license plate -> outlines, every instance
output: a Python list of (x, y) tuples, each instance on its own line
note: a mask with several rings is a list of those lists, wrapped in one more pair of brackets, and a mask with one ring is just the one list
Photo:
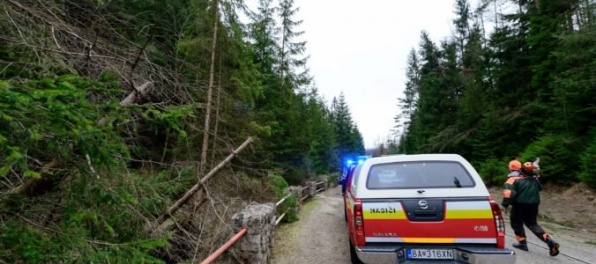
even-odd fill
[(410, 259), (454, 259), (454, 255), (453, 250), (447, 249), (407, 249), (407, 258)]

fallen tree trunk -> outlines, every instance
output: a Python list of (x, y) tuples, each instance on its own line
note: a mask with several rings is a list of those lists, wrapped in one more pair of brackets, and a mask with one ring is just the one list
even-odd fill
[[(155, 225), (160, 225), (169, 218), (183, 205), (199, 190), (200, 190), (203, 184), (205, 183), (228, 163), (240, 152), (250, 144), (253, 140), (250, 136), (236, 149), (208, 173), (197, 183), (193, 186), (180, 198), (172, 205), (168, 208), (164, 214), (158, 217), (155, 221)], [(154, 229), (152, 225), (149, 224), (145, 226), (145, 231), (153, 233), (160, 233), (167, 228), (168, 224), (166, 227), (160, 226), (160, 228)]]

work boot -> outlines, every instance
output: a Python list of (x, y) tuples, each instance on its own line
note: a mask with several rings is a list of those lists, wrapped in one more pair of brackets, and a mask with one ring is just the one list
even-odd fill
[(549, 248), (549, 252), (550, 256), (557, 256), (559, 253), (559, 243), (558, 243), (548, 235), (547, 234), (546, 242)]
[(517, 243), (513, 243), (512, 246), (515, 248), (525, 251), (529, 251), (527, 244), (528, 243), (524, 240), (522, 240)]

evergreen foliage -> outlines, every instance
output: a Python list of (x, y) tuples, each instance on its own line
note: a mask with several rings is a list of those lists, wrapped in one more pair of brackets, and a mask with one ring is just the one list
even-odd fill
[(85, 92), (119, 93), (117, 91), (109, 89), (100, 82), (87, 81), (82, 78), (71, 75), (60, 76), (60, 77), (21, 82), (12, 82), (0, 81), (0, 116), (2, 120), (0, 127), (0, 159), (4, 161), (0, 171), (0, 176), (5, 177), (10, 173), (17, 173), (27, 177), (40, 178), (38, 165), (31, 164), (30, 159), (34, 157), (40, 160), (49, 160), (53, 158), (74, 163), (85, 162), (85, 155), (89, 155), (94, 165), (111, 166), (116, 165), (113, 156), (128, 156), (128, 150), (123, 141), (111, 126), (99, 126), (94, 123), (102, 117), (108, 117), (112, 121), (122, 120), (123, 116), (118, 111), (118, 102), (107, 102), (103, 104), (94, 104), (87, 99)]
[[(408, 57), (406, 89), (398, 102), (401, 112), (396, 117), (396, 127), (404, 126), (398, 146), (392, 153), (448, 152), (461, 154), (474, 163), (487, 183), (500, 185), (506, 170), (507, 161), (516, 158), (526, 162), (541, 157), (543, 180), (567, 184), (581, 180), (593, 185), (592, 168), (586, 164), (592, 161), (595, 122), (594, 101), (596, 97), (595, 62), (594, 5), (586, 1), (543, 0), (539, 1), (511, 1), (502, 4), (511, 7), (512, 13), (502, 13), (493, 19), (498, 22), (493, 30), (484, 29), (482, 17), (493, 14), (487, 2), (472, 12), (467, 1), (456, 0), (455, 4), (454, 35), (439, 46), (432, 42), (427, 33), (422, 32), (418, 54), (413, 50)], [(488, 37), (483, 34), (489, 31), (493, 32)]]
[(287, 198), (289, 185), (282, 176), (275, 174), (271, 174), (267, 176), (274, 187), (276, 195), (278, 201), (284, 198), (286, 198), (282, 203), (277, 206), (276, 208), (278, 215), (286, 214), (282, 222), (286, 223), (290, 223), (294, 222), (298, 220), (298, 215), (297, 208), (299, 204), (298, 202), (301, 197), (296, 197), (296, 195), (292, 193)]
[[(197, 181), (196, 163), (205, 163), (210, 169), (231, 153), (231, 149), (251, 136), (258, 140), (228, 167), (229, 173), (238, 177), (224, 182), (237, 185), (225, 188), (229, 193), (210, 194), (208, 199), (219, 199), (223, 196), (241, 197), (250, 194), (252, 199), (273, 202), (289, 184), (299, 184), (308, 179), (337, 170), (339, 148), (364, 153), (362, 137), (351, 119), (346, 119), (345, 130), (337, 130), (332, 116), (338, 116), (317, 92), (308, 71), (306, 44), (299, 39), (301, 21), (294, 19), (298, 10), (292, 0), (260, 0), (258, 9), (253, 12), (240, 0), (103, 1), (91, 0), (20, 1), (0, 1), (0, 29), (3, 33), (0, 43), (0, 192), (0, 262), (16, 263), (89, 262), (101, 263), (182, 261), (207, 254), (209, 242), (194, 240), (197, 236), (217, 239), (218, 235), (202, 235), (210, 230), (200, 223), (214, 216), (190, 210), (176, 215), (181, 231), (154, 237), (144, 231), (145, 225), (157, 217)], [(205, 131), (209, 136), (207, 160), (201, 160), (200, 150)], [(152, 84), (147, 93), (134, 90), (144, 83)], [(208, 107), (212, 117), (208, 127), (205, 123)], [(290, 211), (287, 222), (296, 220), (295, 212)], [(138, 99), (123, 104), (125, 98), (133, 95)], [(294, 204), (299, 197), (291, 197), (285, 203)], [(275, 177), (266, 176), (273, 170), (281, 172)], [(342, 105), (342, 115), (349, 112), (347, 105)], [(190, 233), (191, 240), (179, 241)], [(206, 100), (211, 89), (213, 100)], [(240, 20), (246, 14), (251, 21)]]
[[(593, 136), (591, 141), (585, 142), (586, 146), (585, 151), (580, 154), (580, 164), (581, 172), (579, 176), (580, 179), (585, 182), (592, 187), (596, 189), (596, 169), (594, 165), (596, 161), (596, 137)], [(592, 134), (594, 133), (592, 130)]]
[(331, 123), (333, 125), (335, 142), (334, 149), (337, 159), (335, 163), (334, 171), (341, 171), (342, 167), (343, 159), (348, 156), (354, 156), (363, 155), (365, 152), (362, 137), (356, 125), (352, 119), (350, 110), (345, 99), (345, 95), (341, 92), (338, 98), (334, 97), (332, 101), (330, 117)]

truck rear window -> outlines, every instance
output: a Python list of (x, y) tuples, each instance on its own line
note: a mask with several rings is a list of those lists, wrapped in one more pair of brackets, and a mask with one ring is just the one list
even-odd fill
[(418, 161), (414, 162), (406, 162), (379, 164), (371, 166), (367, 179), (367, 189), (391, 189), (424, 188), (457, 188), (474, 187), (475, 183), (473, 179), (465, 168), (459, 162), (439, 161)]

